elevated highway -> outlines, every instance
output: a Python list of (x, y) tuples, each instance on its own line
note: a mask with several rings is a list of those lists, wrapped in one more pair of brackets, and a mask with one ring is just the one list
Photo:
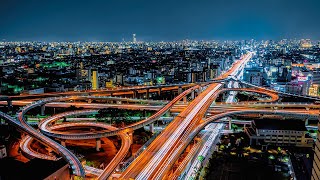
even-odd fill
[[(223, 118), (229, 117), (234, 115), (245, 114), (262, 114), (279, 115), (288, 116), (288, 115), (292, 116), (296, 116), (298, 118), (317, 118), (320, 116), (319, 115), (315, 113), (311, 113), (307, 111), (304, 113), (289, 112), (283, 111), (263, 110), (248, 110), (246, 111), (238, 111), (222, 113), (208, 118), (201, 121), (197, 126), (189, 135), (189, 136), (184, 139), (185, 140), (181, 142), (181, 149), (185, 149), (188, 145), (194, 138), (197, 134), (209, 124), (213, 122), (215, 122)], [(176, 157), (173, 159), (177, 159), (179, 157), (179, 153), (175, 154), (172, 155)], [(167, 171), (172, 167), (164, 167), (163, 171)]]
[[(68, 96), (64, 97), (49, 98), (39, 101), (13, 101), (13, 105), (21, 105), (39, 104), (39, 106), (54, 107), (66, 108), (72, 106), (90, 109), (116, 108), (122, 109), (143, 110), (159, 110), (160, 106), (168, 103), (168, 101), (140, 100), (142, 99), (119, 98), (110, 97), (104, 96)], [(271, 98), (262, 102), (273, 102), (279, 99), (276, 93), (267, 92), (260, 90), (244, 88), (227, 88), (219, 91), (219, 94), (224, 92), (233, 91), (251, 92), (261, 94)], [(128, 102), (144, 103), (142, 104), (106, 104), (96, 103), (74, 102), (60, 102), (63, 101), (78, 100), (81, 99), (101, 99), (118, 100)], [(0, 102), (1, 104), (6, 102)], [(239, 104), (241, 103), (236, 103)]]
[[(200, 94), (194, 101), (189, 104), (187, 108), (180, 113), (174, 120), (135, 161), (128, 167), (126, 171), (122, 173), (120, 178), (127, 179), (131, 178), (140, 179), (163, 179), (166, 175), (173, 164), (190, 141), (198, 132), (198, 128), (202, 121), (202, 117), (213, 100), (217, 97), (220, 85), (214, 84), (208, 86), (207, 90)], [(245, 107), (243, 110), (221, 113), (216, 115), (219, 119), (235, 115), (250, 114), (264, 114), (294, 116), (297, 118), (318, 118), (318, 111), (312, 111), (302, 110), (306, 113), (293, 113), (288, 110), (284, 112), (272, 110), (268, 111), (250, 110), (245, 110)], [(224, 78), (237, 73), (240, 67), (242, 68), (248, 58), (244, 58), (243, 63), (237, 64), (228, 72), (220, 77)], [(274, 101), (278, 98), (275, 96)], [(276, 91), (271, 93), (276, 94)]]
[(59, 158), (51, 154), (49, 155), (41, 153), (35, 151), (31, 148), (31, 144), (34, 139), (31, 136), (27, 135), (22, 139), (22, 141), (20, 143), (20, 148), (21, 150), (24, 155), (25, 156), (31, 159), (36, 158), (47, 160), (57, 161)]
[(51, 148), (64, 158), (70, 165), (74, 175), (81, 176), (79, 177), (84, 177), (85, 175), (85, 171), (82, 166), (81, 162), (77, 159), (77, 157), (66, 148), (59, 144), (53, 140), (43, 135), (30, 126), (25, 120), (23, 116), (24, 112), (22, 111), (17, 114), (17, 117), (20, 122), (21, 127), (23, 127), (24, 132), (25, 132), (29, 135), (37, 140), (43, 144)]
[[(24, 114), (31, 109), (38, 107), (50, 102), (58, 100), (68, 99), (71, 97), (55, 97), (53, 98), (49, 98), (37, 101), (23, 107), (23, 108), (17, 115), (18, 118), (23, 127), (34, 134), (35, 134), (37, 140), (50, 147), (61, 154), (66, 160), (70, 164), (74, 174), (80, 176), (84, 177), (85, 171), (78, 159), (69, 151), (64, 147), (47, 137), (41, 134), (34, 129), (25, 121)], [(124, 132), (128, 133), (134, 130), (142, 127), (151, 123), (155, 121), (169, 110), (175, 103), (179, 101), (185, 96), (195, 90), (201, 87), (197, 85), (192, 87), (185, 91), (180, 94), (156, 113), (150, 117), (146, 119), (131, 125), (127, 127), (116, 130), (111, 131), (106, 133), (106, 136), (120, 135)], [(110, 173), (104, 173), (106, 177)], [(75, 136), (78, 137), (80, 136)]]
[[(136, 179), (162, 179), (164, 175), (169, 171), (167, 167), (171, 167), (173, 162), (177, 159), (172, 159), (172, 154), (181, 154), (181, 152), (175, 152), (178, 150), (183, 150), (180, 147), (180, 143), (189, 136), (189, 134), (196, 125), (199, 120), (201, 119), (214, 98), (218, 96), (216, 92), (223, 86), (215, 83), (210, 85), (194, 100), (190, 104), (184, 111), (179, 114), (147, 148), (122, 174), (120, 178), (125, 179), (133, 178)], [(217, 80), (226, 78), (230, 75), (232, 76), (238, 73), (239, 68), (243, 68), (243, 65), (250, 59), (252, 55), (250, 53), (244, 57), (242, 61), (236, 62), (230, 70), (224, 74), (217, 78)]]
[[(65, 158), (70, 165), (75, 175), (84, 176), (84, 169), (74, 155), (61, 145), (43, 135), (34, 129), (25, 122), (24, 115), (30, 109), (41, 106), (58, 107), (64, 107), (72, 105), (88, 108), (89, 110), (78, 111), (62, 113), (46, 119), (39, 124), (40, 131), (46, 135), (56, 138), (63, 139), (89, 139), (98, 138), (116, 135), (120, 136), (123, 142), (120, 150), (116, 156), (120, 161), (113, 160), (98, 178), (105, 180), (124, 157), (131, 142), (125, 139), (130, 139), (129, 135), (132, 131), (152, 123), (158, 119), (168, 111), (174, 111), (181, 112), (151, 144), (141, 154), (121, 175), (120, 179), (162, 179), (166, 177), (170, 169), (181, 153), (197, 133), (208, 123), (232, 116), (257, 114), (276, 115), (292, 116), (298, 119), (305, 118), (318, 118), (319, 110), (320, 105), (316, 106), (313, 104), (302, 104), (274, 103), (279, 99), (278, 92), (259, 87), (253, 87), (256, 89), (240, 88), (232, 88), (232, 85), (223, 90), (222, 82), (231, 80), (241, 72), (247, 61), (251, 58), (252, 54), (248, 53), (241, 61), (237, 61), (230, 70), (211, 82), (203, 83), (201, 85), (192, 84), (167, 86), (159, 87), (169, 90), (183, 88), (189, 88), (180, 94), (170, 102), (163, 106), (157, 102), (146, 100), (142, 103), (155, 104), (151, 105), (121, 104), (108, 104), (104, 105), (92, 103), (72, 102), (73, 103), (59, 102), (68, 100), (105, 99), (126, 102), (132, 102), (136, 103), (141, 101), (135, 100), (124, 101), (128, 98), (118, 98), (102, 96), (83, 96), (86, 95), (107, 93), (127, 93), (131, 91), (133, 93), (144, 93), (144, 91), (152, 92), (160, 91), (155, 87), (134, 87), (127, 89), (122, 89), (80, 92), (70, 92), (57, 94), (58, 97), (48, 98), (33, 102), (24, 107), (17, 115), (19, 122), (11, 122), (15, 120), (11, 117), (4, 118), (8, 121), (31, 136), (23, 140), (22, 146), (27, 153), (39, 158), (48, 158), (48, 160), (53, 160), (57, 157), (44, 157), (40, 156), (31, 150), (29, 145), (33, 138), (51, 148), (60, 155)], [(103, 123), (86, 122), (54, 124), (55, 121), (67, 116), (74, 115), (96, 113), (100, 107), (106, 108), (109, 107), (131, 109), (145, 109), (157, 111), (154, 115), (141, 121), (120, 129), (108, 127)], [(262, 94), (271, 98), (260, 103), (245, 102), (233, 103), (235, 102), (211, 104), (218, 95), (224, 92), (233, 92), (235, 91), (244, 91)], [(71, 133), (58, 130), (72, 127), (95, 127), (106, 129), (105, 131), (90, 133)], [(177, 104), (182, 98), (196, 90), (203, 91), (190, 104)], [(51, 96), (50, 92), (49, 94), (26, 96), (21, 98), (41, 98), (41, 96)], [(213, 115), (203, 120), (205, 114)], [(306, 108), (304, 109), (288, 109), (292, 107)], [(273, 108), (269, 110), (261, 109), (258, 108)], [(234, 80), (237, 84), (243, 81)], [(205, 90), (201, 86), (208, 86)], [(24, 100), (16, 103), (25, 103)], [(278, 110), (276, 108), (289, 108)]]
[[(221, 129), (223, 128), (223, 124), (213, 124), (213, 123), (208, 125), (205, 129), (206, 129), (206, 132), (199, 138), (200, 140), (201, 141), (196, 144), (195, 144), (187, 155), (183, 160), (175, 171), (167, 177), (164, 179), (169, 179), (171, 180), (176, 179), (180, 179), (184, 178), (184, 179), (192, 177), (191, 175), (187, 175), (186, 177), (180, 175), (185, 171), (187, 173), (186, 169), (190, 169), (190, 172), (195, 172), (195, 166), (198, 166), (199, 160), (198, 162), (198, 158), (199, 156), (203, 156), (205, 157), (210, 148), (216, 141), (220, 134)], [(193, 159), (193, 164), (192, 162)]]
[[(132, 131), (138, 129), (155, 121), (167, 112), (170, 108), (184, 97), (193, 91), (200, 88), (200, 86), (194, 86), (183, 92), (176, 97), (170, 102), (161, 108), (157, 108), (154, 110), (160, 110), (150, 117), (146, 119), (128, 126), (128, 127), (117, 129), (119, 130), (109, 132), (107, 136), (109, 136), (116, 135), (122, 131), (128, 131), (126, 132)], [(24, 113), (33, 108), (38, 107), (39, 107), (48, 103), (56, 101), (60, 101), (71, 98), (69, 97), (56, 97), (52, 98), (49, 98), (34, 102), (24, 107), (20, 113), (23, 112), (23, 114), (19, 114), (19, 117), (22, 119)], [(123, 105), (116, 105), (113, 107), (123, 107)], [(126, 109), (130, 109), (131, 105), (124, 105), (127, 106)], [(137, 105), (132, 105), (132, 109), (133, 108), (137, 107)]]
[[(62, 128), (74, 127), (72, 128), (79, 127), (96, 127), (105, 129), (109, 131), (113, 131), (119, 129), (112, 126), (104, 123), (86, 122), (78, 122), (68, 123), (56, 124), (49, 127), (48, 126), (49, 123), (52, 123), (59, 119), (65, 115), (79, 115), (95, 113), (98, 112), (95, 110), (87, 110), (83, 111), (75, 111), (69, 113), (71, 114), (65, 113), (59, 114), (53, 117), (48, 118), (43, 120), (39, 125), (41, 131), (50, 136), (54, 134), (59, 134), (58, 139), (69, 139), (76, 140), (91, 139), (95, 139), (99, 137), (94, 135), (96, 133), (80, 133), (76, 134), (71, 132), (66, 132), (64, 133), (58, 130)], [(107, 179), (115, 169), (118, 165), (124, 159), (130, 148), (131, 142), (131, 138), (127, 133), (123, 131), (122, 133), (119, 133), (119, 137), (121, 138), (122, 142), (121, 146), (118, 152), (108, 165), (105, 168), (99, 176), (99, 179)], [(43, 159), (51, 160), (55, 160), (55, 157), (48, 155), (32, 152), (31, 147), (27, 147), (23, 149), (28, 155)], [(22, 142), (22, 146), (28, 146), (29, 142)], [(29, 140), (32, 141), (32, 139), (28, 137)], [(102, 136), (98, 136), (101, 138)], [(58, 136), (53, 136), (56, 137)]]
[(225, 92), (241, 91), (242, 92), (251, 92), (256, 93), (270, 97), (270, 99), (263, 102), (274, 102), (278, 100), (279, 98), (278, 94), (275, 92), (271, 92), (257, 89), (241, 88), (225, 88), (223, 89), (218, 92), (219, 94)]
[[(144, 99), (124, 98), (119, 97), (101, 96), (91, 96), (82, 95), (78, 96), (66, 96), (68, 97), (63, 96), (61, 97), (66, 98), (63, 100), (69, 101), (76, 100), (74, 101), (81, 100), (88, 100), (86, 101), (97, 100), (112, 101), (129, 104), (130, 103), (150, 104), (153, 105), (160, 105), (168, 103), (170, 101), (160, 100), (148, 100)], [(24, 100), (13, 100), (12, 103), (13, 106), (25, 106), (37, 101), (39, 101), (39, 99), (28, 99)], [(7, 101), (0, 101), (0, 105), (7, 105)], [(53, 105), (50, 104), (52, 103), (49, 103), (45, 105), (49, 107), (56, 107)], [(82, 102), (77, 102), (80, 103)]]
[(40, 142), (47, 145), (48, 146), (54, 150), (60, 155), (68, 161), (70, 165), (74, 175), (80, 176), (83, 177), (85, 176), (85, 172), (81, 164), (74, 154), (72, 153), (67, 149), (49, 138), (46, 137), (41, 134), (35, 130), (26, 123), (22, 121), (16, 121), (15, 119), (8, 115), (2, 112), (0, 112), (0, 116), (9, 123), (26, 133)]
[(305, 95), (299, 94), (295, 94), (286, 92), (276, 91), (275, 90), (263, 87), (252, 84), (245, 81), (232, 78), (230, 78), (230, 80), (239, 82), (239, 83), (250, 87), (253, 88), (264, 90), (266, 92), (276, 93), (280, 95), (290, 96), (295, 97), (305, 98), (308, 99), (315, 100), (319, 101), (320, 99), (319, 97)]
[(135, 96), (135, 94), (144, 93), (148, 94), (149, 93), (158, 93), (163, 91), (167, 91), (178, 90), (182, 91), (182, 89), (186, 89), (190, 88), (194, 86), (203, 86), (207, 85), (211, 83), (221, 83), (225, 81), (222, 79), (217, 79), (219, 80), (214, 80), (206, 82), (194, 83), (189, 83), (171, 84), (167, 85), (145, 86), (135, 86), (123, 87), (104, 89), (102, 88), (98, 90), (75, 91), (61, 92), (44, 93), (40, 94), (23, 94), (15, 96), (9, 96), (9, 98), (13, 100), (30, 99), (41, 99), (50, 97), (67, 96), (77, 96), (100, 95), (102, 94), (110, 96), (116, 96), (128, 94)]

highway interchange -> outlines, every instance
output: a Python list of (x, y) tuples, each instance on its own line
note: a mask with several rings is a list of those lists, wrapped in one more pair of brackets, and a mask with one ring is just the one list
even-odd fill
[[(129, 150), (131, 144), (133, 131), (140, 128), (153, 123), (169, 111), (179, 113), (172, 121), (153, 141), (119, 176), (120, 179), (165, 179), (173, 176), (177, 178), (179, 173), (170, 174), (170, 170), (181, 154), (197, 134), (208, 125), (212, 122), (237, 115), (264, 114), (288, 116), (293, 116), (299, 119), (318, 118), (320, 105), (316, 105), (311, 103), (278, 103), (279, 95), (285, 94), (264, 88), (255, 86), (238, 80), (246, 63), (251, 59), (253, 53), (249, 52), (239, 60), (235, 62), (230, 70), (221, 75), (210, 83), (192, 84), (167, 85), (163, 87), (152, 87), (140, 86), (123, 89), (120, 88), (109, 90), (104, 89), (96, 91), (78, 92), (69, 92), (57, 94), (49, 93), (38, 95), (25, 95), (18, 97), (12, 97), (13, 100), (12, 105), (23, 106), (15, 118), (4, 113), (0, 112), (0, 116), (7, 121), (21, 130), (26, 134), (21, 142), (20, 147), (27, 157), (55, 160), (59, 158), (51, 154), (41, 154), (32, 150), (30, 144), (35, 140), (40, 142), (55, 152), (69, 163), (73, 175), (84, 177), (88, 172), (97, 175), (97, 179), (106, 179), (110, 177), (118, 165), (123, 161)], [(62, 141), (66, 139), (96, 139), (115, 135), (119, 136), (122, 141), (121, 147), (116, 155), (110, 163), (103, 170), (92, 173), (95, 170), (88, 167), (84, 167), (75, 155), (65, 147), (52, 139), (59, 139)], [(145, 119), (122, 128), (117, 128), (104, 123), (91, 122), (85, 121), (57, 124), (56, 121), (71, 115), (92, 114), (97, 113), (98, 109), (110, 107), (115, 108), (141, 110), (152, 110), (156, 112), (153, 115)], [(36, 129), (29, 125), (24, 116), (30, 110), (36, 107), (46, 106), (47, 107), (70, 107), (70, 105), (87, 108), (83, 110), (60, 113), (42, 120), (39, 124), (39, 130)], [(141, 100), (109, 96), (133, 94), (135, 96), (140, 93), (149, 93), (174, 89), (181, 92), (171, 101)], [(237, 91), (243, 91), (261, 94), (265, 97), (263, 102), (234, 102), (234, 97)], [(103, 129), (103, 131), (86, 133), (71, 133), (60, 130), (71, 127), (93, 127)], [(108, 103), (106, 104), (86, 102), (75, 102), (80, 99), (106, 99), (120, 103), (114, 104)], [(230, 93), (225, 103), (213, 103), (218, 96), (226, 91)], [(185, 97), (189, 95), (194, 96), (196, 90), (198, 95), (189, 103), (185, 102)], [(240, 88), (238, 84), (244, 84), (252, 88)], [(189, 152), (197, 153), (197, 149)], [(228, 88), (223, 88), (226, 82)], [(314, 97), (308, 97), (306, 98), (318, 99)], [(182, 172), (182, 165), (179, 172)], [(98, 176), (97, 172), (102, 172)], [(185, 91), (181, 90), (184, 87)]]

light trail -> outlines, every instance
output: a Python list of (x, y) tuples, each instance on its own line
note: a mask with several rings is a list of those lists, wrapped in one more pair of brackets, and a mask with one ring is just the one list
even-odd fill
[[(131, 178), (142, 179), (154, 179), (151, 177), (158, 177), (156, 179), (163, 177), (163, 173), (158, 175), (152, 174), (159, 169), (157, 166), (160, 165), (160, 162), (166, 162), (166, 164), (170, 164), (169, 160), (170, 158), (170, 154), (179, 141), (179, 139), (184, 137), (183, 133), (191, 130), (197, 121), (199, 119), (197, 118), (192, 122), (196, 116), (198, 112), (203, 111), (203, 106), (209, 106), (208, 100), (212, 99), (216, 95), (216, 91), (222, 86), (218, 84), (212, 84), (204, 91), (193, 101), (190, 104), (174, 121), (167, 126), (167, 127), (158, 137), (144, 152), (151, 152), (149, 153), (142, 153), (127, 169), (121, 176), (120, 178), (127, 179)], [(222, 79), (226, 78), (230, 75), (233, 75), (233, 71), (241, 66), (242, 63), (246, 63), (251, 57), (251, 54), (249, 54), (242, 61), (238, 61), (228, 72), (220, 76), (216, 79)], [(152, 157), (152, 159), (145, 160), (148, 157)], [(176, 128), (171, 126), (177, 124)], [(185, 129), (190, 125), (189, 130)], [(182, 122), (181, 117), (185, 117)], [(155, 154), (151, 153), (155, 151)], [(172, 157), (171, 160), (175, 160)], [(169, 166), (165, 169), (167, 169), (171, 166)], [(185, 134), (186, 136), (189, 134)]]

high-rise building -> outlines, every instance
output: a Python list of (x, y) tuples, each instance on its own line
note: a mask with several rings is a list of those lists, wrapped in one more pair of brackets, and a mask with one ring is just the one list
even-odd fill
[(124, 81), (124, 79), (123, 74), (117, 74), (116, 77), (116, 83), (121, 84), (119, 85), (123, 85)]
[(92, 69), (91, 72), (92, 73), (91, 80), (92, 88), (93, 90), (97, 90), (99, 88), (99, 84), (98, 81), (99, 83), (98, 78), (99, 80), (98, 75), (98, 71), (96, 69)]
[(133, 43), (136, 43), (137, 42), (136, 38), (136, 34), (133, 34)]

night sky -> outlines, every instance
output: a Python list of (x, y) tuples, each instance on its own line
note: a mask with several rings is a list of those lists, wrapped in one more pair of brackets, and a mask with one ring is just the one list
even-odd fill
[(0, 40), (15, 41), (23, 40), (40, 41), (120, 41), (124, 40), (130, 41), (133, 33), (137, 33), (137, 39), (144, 41), (170, 41), (187, 39), (200, 40), (222, 40), (259, 39), (306, 38), (310, 38), (316, 40), (320, 39), (320, 0), (315, 0), (0, 0)]

